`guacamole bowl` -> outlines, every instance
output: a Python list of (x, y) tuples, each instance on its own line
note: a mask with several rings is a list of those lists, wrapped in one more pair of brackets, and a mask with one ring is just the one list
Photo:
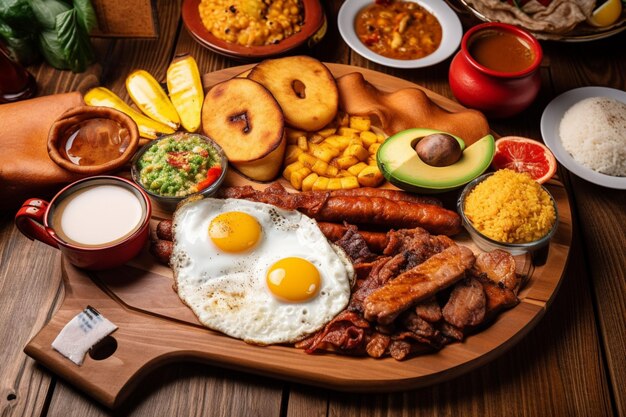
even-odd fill
[(193, 133), (178, 132), (170, 135), (163, 136), (144, 145), (135, 155), (132, 162), (131, 171), (132, 180), (141, 187), (159, 207), (167, 211), (174, 211), (179, 202), (193, 195), (211, 196), (216, 193), (227, 175), (228, 161), (221, 147), (208, 137)]

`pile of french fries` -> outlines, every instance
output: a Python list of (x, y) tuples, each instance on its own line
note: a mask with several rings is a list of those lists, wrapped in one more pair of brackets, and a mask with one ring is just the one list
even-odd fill
[(371, 130), (371, 121), (368, 117), (354, 116), (345, 116), (339, 120), (336, 127), (328, 127), (316, 132), (307, 132), (291, 129), (286, 130), (287, 143), (283, 175), (291, 184), (294, 188), (301, 191), (347, 189), (363, 187), (377, 187), (383, 183), (384, 178), (377, 165), (376, 154), (381, 143), (385, 140), (385, 136)]

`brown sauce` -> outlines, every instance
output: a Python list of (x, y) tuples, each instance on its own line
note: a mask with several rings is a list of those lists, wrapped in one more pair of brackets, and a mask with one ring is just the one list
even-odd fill
[(512, 73), (523, 71), (531, 66), (535, 58), (534, 54), (531, 48), (524, 40), (513, 34), (501, 31), (492, 30), (481, 32), (472, 38), (469, 45), (469, 53), (473, 59), (483, 66), (495, 71)]
[(62, 156), (74, 164), (81, 166), (95, 166), (103, 164), (116, 159), (122, 155), (128, 146), (130, 141), (130, 135), (128, 131), (115, 121), (103, 118), (94, 118), (82, 122), (72, 129), (67, 131), (62, 141), (60, 141), (60, 147), (59, 151)]
[(410, 1), (392, 1), (385, 4), (374, 3), (360, 11), (355, 22), (355, 28), (357, 35), (363, 44), (376, 53), (389, 58), (407, 60), (421, 58), (431, 54), (439, 47), (442, 37), (442, 28), (437, 18), (418, 4)]

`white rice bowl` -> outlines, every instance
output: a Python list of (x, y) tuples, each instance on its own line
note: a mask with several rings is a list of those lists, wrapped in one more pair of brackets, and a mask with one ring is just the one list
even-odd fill
[(580, 101), (567, 110), (560, 122), (559, 135), (563, 146), (577, 162), (595, 171), (614, 176), (626, 177), (626, 104), (608, 97), (592, 97)]

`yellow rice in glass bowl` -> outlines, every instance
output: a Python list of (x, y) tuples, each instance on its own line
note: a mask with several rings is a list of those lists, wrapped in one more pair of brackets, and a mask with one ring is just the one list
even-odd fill
[(464, 214), (476, 230), (485, 236), (499, 242), (516, 244), (533, 242), (543, 238), (552, 230), (557, 218), (553, 199), (547, 191), (527, 174), (504, 169), (496, 172), (477, 184), (465, 198), (463, 205)]

